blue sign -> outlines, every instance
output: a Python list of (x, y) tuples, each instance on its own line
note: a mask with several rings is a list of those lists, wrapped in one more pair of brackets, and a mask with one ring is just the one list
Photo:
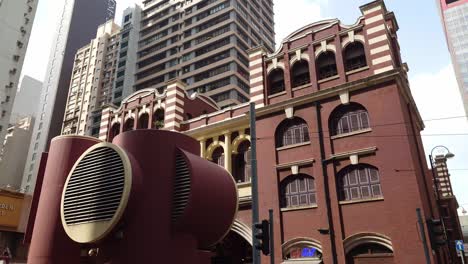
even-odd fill
[(464, 251), (464, 242), (461, 240), (456, 240), (455, 242), (456, 250), (459, 251)]
[(301, 256), (302, 258), (306, 258), (315, 257), (316, 252), (316, 248), (303, 248), (301, 252)]

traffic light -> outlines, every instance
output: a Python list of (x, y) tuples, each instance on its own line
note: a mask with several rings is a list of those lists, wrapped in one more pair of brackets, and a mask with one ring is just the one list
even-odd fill
[(430, 241), (433, 249), (446, 245), (447, 240), (446, 238), (445, 231), (443, 223), (440, 219), (429, 219), (427, 222), (429, 235), (430, 237)]
[(255, 230), (255, 237), (257, 240), (255, 243), (255, 247), (257, 250), (261, 250), (264, 255), (268, 255), (270, 252), (270, 239), (269, 228), (269, 224), (268, 220), (263, 220), (262, 222), (254, 224)]

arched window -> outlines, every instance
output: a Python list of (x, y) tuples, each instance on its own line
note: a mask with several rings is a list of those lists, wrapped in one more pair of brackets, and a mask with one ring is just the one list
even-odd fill
[(110, 130), (109, 141), (112, 141), (114, 137), (118, 135), (120, 132), (120, 123), (114, 123), (111, 128)]
[(346, 263), (352, 264), (364, 262), (365, 263), (369, 263), (368, 260), (371, 259), (374, 261), (371, 263), (393, 263), (393, 252), (385, 246), (374, 243), (365, 243), (367, 244), (362, 244), (354, 248), (348, 253), (346, 255)]
[(223, 147), (219, 146), (213, 151), (212, 158), (212, 162), (216, 163), (217, 164), (222, 167), (224, 167), (224, 151)]
[(276, 68), (278, 69), (275, 69), (270, 73), (268, 78), (269, 92), (270, 95), (282, 92), (285, 90), (284, 73), (282, 69), (280, 68)]
[(301, 174), (299, 175), (290, 176), (281, 182), (280, 189), (280, 194), (281, 208), (290, 208), (307, 206), (316, 205), (316, 194), (315, 183), (314, 178), (306, 175)]
[(148, 129), (149, 118), (149, 114), (145, 113), (141, 115), (139, 119), (138, 125), (138, 129)]
[(164, 128), (164, 110), (160, 109), (157, 109), (154, 113), (153, 115), (152, 126), (153, 129), (159, 129)]
[(338, 185), (339, 197), (340, 201), (362, 200), (376, 198), (380, 198), (383, 196), (380, 181), (380, 176), (378, 171), (376, 168), (369, 165), (360, 164), (358, 165), (352, 165), (345, 168), (338, 173), (338, 180), (337, 178)]
[(133, 130), (134, 126), (134, 119), (132, 118), (130, 118), (125, 121), (123, 131), (126, 132), (124, 131), (129, 131)]
[(292, 66), (291, 74), (292, 80), (292, 88), (296, 87), (310, 83), (310, 77), (308, 61), (304, 60), (301, 60), (297, 62)]
[(361, 68), (367, 66), (365, 51), (364, 47), (362, 43), (358, 41), (355, 41), (347, 46), (344, 51), (345, 72), (346, 71), (350, 71)]
[(276, 133), (276, 146), (279, 147), (302, 143), (310, 141), (309, 133), (307, 123), (301, 118), (296, 117), (292, 119), (287, 119), (282, 122), (278, 127)]
[[(313, 261), (318, 261), (322, 260), (322, 253), (316, 248), (311, 246), (305, 245), (303, 246), (299, 245), (294, 247), (293, 247), (286, 253), (285, 260), (291, 260), (291, 264), (292, 263), (296, 263), (297, 262), (292, 262), (292, 260), (296, 260), (300, 259), (304, 261), (308, 260)], [(286, 261), (282, 263), (288, 263), (290, 262)], [(321, 262), (317, 262), (318, 263), (323, 263)], [(316, 262), (312, 262), (312, 263), (316, 263)]]
[(251, 156), (250, 143), (247, 139), (239, 145), (237, 150), (237, 154), (234, 154), (233, 159), (233, 174), (235, 181), (239, 183), (244, 182), (250, 182), (251, 176)]
[(358, 104), (354, 103), (348, 105), (343, 105), (334, 110), (330, 118), (330, 130), (332, 135), (338, 135), (366, 129), (370, 127), (369, 116), (367, 110), (362, 106)]
[(337, 69), (335, 55), (332, 51), (326, 51), (328, 52), (321, 53), (317, 59), (317, 69), (318, 79), (320, 80), (328, 78), (334, 76), (338, 74)]
[(317, 71), (318, 79), (321, 80), (331, 77), (332, 77), (338, 74), (338, 71), (336, 67), (336, 62), (335, 55), (336, 54), (331, 51), (321, 53), (317, 59)]

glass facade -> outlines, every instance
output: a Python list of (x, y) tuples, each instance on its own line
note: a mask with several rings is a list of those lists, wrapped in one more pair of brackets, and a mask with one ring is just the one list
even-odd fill
[(443, 15), (448, 42), (452, 58), (452, 62), (454, 66), (459, 87), (464, 103), (465, 110), (468, 114), (468, 1), (456, 1), (447, 6), (445, 4), (443, 11)]

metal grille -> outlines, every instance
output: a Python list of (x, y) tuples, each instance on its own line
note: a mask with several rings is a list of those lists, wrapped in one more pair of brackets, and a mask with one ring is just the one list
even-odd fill
[(182, 215), (187, 205), (191, 188), (190, 181), (190, 172), (186, 162), (184, 158), (180, 153), (176, 157), (176, 166), (175, 181), (173, 197), (173, 201), (172, 220), (174, 222)]
[(66, 187), (63, 208), (65, 221), (67, 225), (72, 225), (102, 221), (107, 221), (112, 219), (120, 204), (124, 188), (125, 180), (124, 165), (121, 157), (114, 149), (106, 147), (100, 147), (92, 151), (83, 158), (78, 164), (72, 174)]

